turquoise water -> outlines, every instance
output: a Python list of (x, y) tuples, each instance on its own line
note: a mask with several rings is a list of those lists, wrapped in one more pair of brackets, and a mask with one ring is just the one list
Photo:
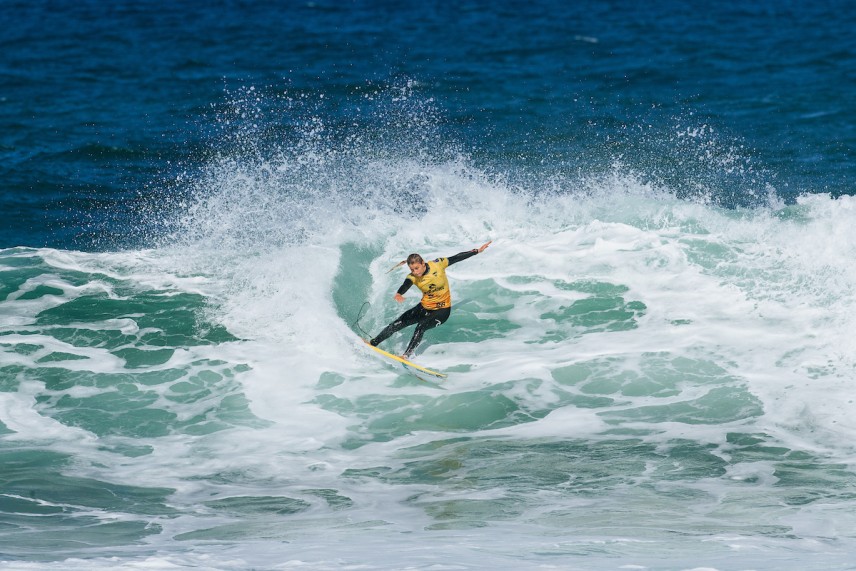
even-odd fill
[[(12, 570), (469, 570), (824, 571), (856, 569), (856, 416), (854, 412), (854, 223), (853, 11), (845, 2), (722, 2), (698, 9), (671, 2), (398, 3), (88, 2), (0, 3), (0, 158), (0, 568)], [(368, 351), (358, 337), (376, 333), (404, 309), (391, 299), (405, 273), (387, 270), (413, 251), (430, 258), (466, 251), (489, 240), (490, 249), (449, 269), (455, 310), (446, 324), (428, 333), (414, 360), (449, 375), (442, 383), (426, 384)], [(383, 348), (400, 353), (410, 336), (394, 335)]]
[[(221, 223), (197, 227), (187, 242), (157, 249), (100, 254), (27, 248), (6, 249), (0, 257), (4, 321), (0, 334), (4, 471), (2, 552), (10, 569), (123, 567), (230, 569), (263, 568), (455, 568), (848, 569), (854, 541), (852, 508), (856, 495), (852, 468), (851, 305), (852, 200), (808, 197), (797, 205), (738, 211), (685, 202), (619, 176), (586, 194), (533, 200), (458, 167), (427, 169), (426, 218), (442, 217), (451, 231), (430, 237), (394, 211), (361, 204), (334, 216), (310, 203), (283, 204), (283, 212), (319, 213), (317, 232), (257, 252), (210, 247), (211, 238), (254, 206), (224, 180), (224, 193), (209, 195), (196, 215), (217, 209)], [(416, 360), (450, 374), (440, 386), (425, 384), (370, 354), (355, 333), (377, 330), (400, 310), (389, 298), (402, 276), (385, 272), (409, 248), (444, 256), (486, 238), (496, 240), (486, 252), (450, 269), (456, 302), (452, 319), (427, 337)], [(392, 337), (390, 349), (403, 348), (407, 335)], [(373, 225), (346, 222), (369, 216)]]

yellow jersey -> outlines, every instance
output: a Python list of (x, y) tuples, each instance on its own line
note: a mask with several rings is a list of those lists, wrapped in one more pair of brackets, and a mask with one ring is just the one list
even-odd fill
[(449, 265), (449, 258), (437, 258), (429, 263), (426, 273), (422, 276), (416, 276), (411, 273), (406, 277), (424, 293), (421, 300), (421, 305), (428, 310), (434, 310), (451, 307), (451, 295), (448, 281), (445, 270)]

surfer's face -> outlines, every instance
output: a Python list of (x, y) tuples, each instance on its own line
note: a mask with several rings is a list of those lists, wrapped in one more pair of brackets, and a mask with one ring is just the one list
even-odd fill
[(418, 276), (422, 276), (424, 273), (427, 265), (423, 262), (419, 262), (415, 261), (408, 264), (409, 269), (410, 269), (412, 274)]

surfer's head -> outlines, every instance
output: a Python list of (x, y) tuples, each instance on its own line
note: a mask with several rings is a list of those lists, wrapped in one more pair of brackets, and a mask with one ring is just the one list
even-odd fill
[(425, 264), (423, 258), (419, 254), (413, 253), (408, 256), (406, 260), (409, 268), (414, 275), (420, 276), (424, 273), (425, 269)]

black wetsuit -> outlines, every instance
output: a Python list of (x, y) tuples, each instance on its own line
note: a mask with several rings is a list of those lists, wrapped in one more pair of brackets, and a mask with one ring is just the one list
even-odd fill
[[(402, 314), (385, 328), (375, 337), (369, 341), (372, 346), (376, 346), (398, 331), (409, 326), (416, 324), (416, 328), (410, 341), (404, 353), (405, 358), (409, 358), (422, 339), (425, 332), (444, 323), (449, 318), (451, 311), (451, 306), (434, 309), (427, 309), (420, 303)], [(479, 250), (473, 250), (462, 252), (448, 258), (448, 266), (476, 255)], [(397, 293), (402, 295), (409, 290), (414, 283), (407, 277)], [(431, 271), (428, 263), (426, 263), (425, 275)]]

